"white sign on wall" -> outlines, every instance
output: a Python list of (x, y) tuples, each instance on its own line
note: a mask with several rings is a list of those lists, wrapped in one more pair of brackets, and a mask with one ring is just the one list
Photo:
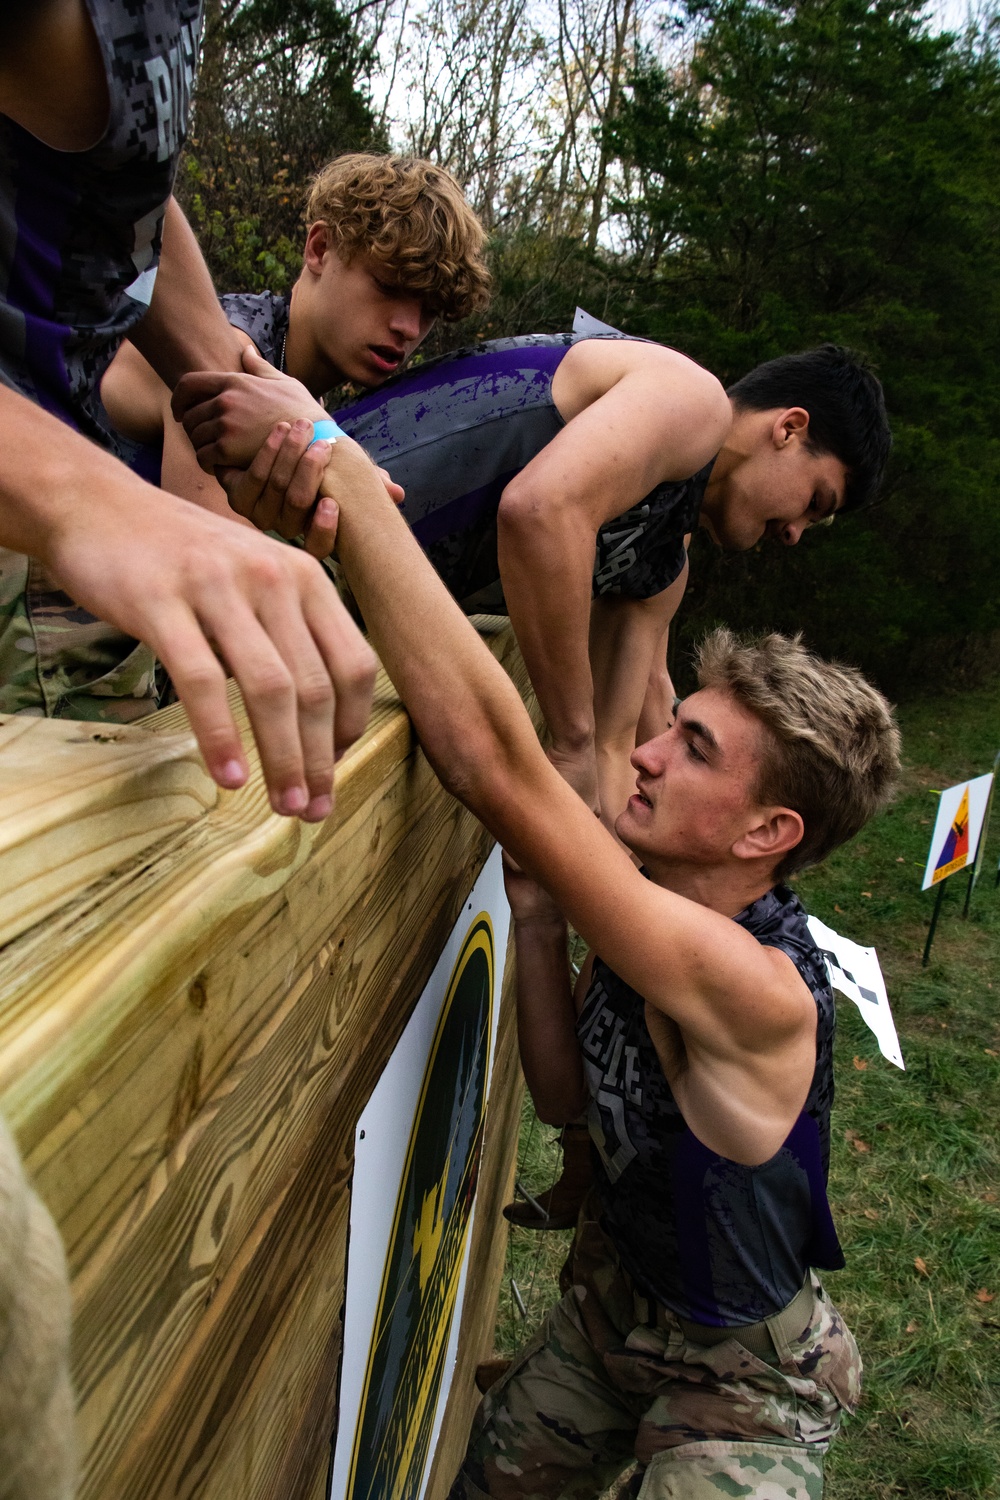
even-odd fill
[(454, 1368), (509, 925), (499, 847), (488, 860), (356, 1129), (338, 1429), (331, 1476), (330, 1500), (422, 1500)]
[(948, 788), (941, 792), (922, 886), (925, 890), (972, 864), (976, 855), (987, 809), (994, 774), (987, 774)]

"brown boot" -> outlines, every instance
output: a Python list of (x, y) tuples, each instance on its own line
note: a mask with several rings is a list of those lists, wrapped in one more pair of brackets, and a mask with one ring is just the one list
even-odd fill
[(592, 1182), (589, 1133), (586, 1124), (574, 1122), (563, 1127), (560, 1137), (563, 1150), (563, 1168), (559, 1179), (549, 1188), (538, 1194), (532, 1202), (522, 1198), (504, 1206), (503, 1213), (509, 1222), (519, 1227), (541, 1230), (560, 1230), (575, 1227), (580, 1206)]
[(480, 1392), (484, 1394), (505, 1374), (512, 1364), (512, 1359), (495, 1356), (480, 1363), (477, 1367), (475, 1375), (475, 1383)]

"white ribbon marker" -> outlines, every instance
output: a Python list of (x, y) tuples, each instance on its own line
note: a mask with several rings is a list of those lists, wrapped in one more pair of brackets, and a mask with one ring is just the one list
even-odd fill
[(905, 1067), (888, 999), (884, 980), (875, 949), (861, 946), (835, 932), (813, 915), (807, 920), (810, 933), (823, 954), (832, 985), (855, 1003), (865, 1023), (874, 1035), (883, 1056), (901, 1069)]

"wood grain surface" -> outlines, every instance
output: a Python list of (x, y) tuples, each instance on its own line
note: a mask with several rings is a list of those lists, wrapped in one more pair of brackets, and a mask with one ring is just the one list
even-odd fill
[(217, 791), (202, 764), (194, 738), (188, 733), (153, 737), (147, 729), (0, 715), (0, 929), (0, 945), (8, 942), (116, 868), (175, 831), (200, 818), (217, 801)]
[[(95, 726), (0, 721), (0, 866), (37, 871), (31, 898), (0, 949), (0, 1100), (38, 1187), (64, 1233), (75, 1292), (74, 1364), (83, 1465), (82, 1500), (318, 1500), (323, 1493), (336, 1403), (354, 1128), (492, 845), (481, 825), (443, 790), (415, 743), (409, 721), (383, 676), (369, 728), (337, 768), (335, 813), (314, 828), (272, 816), (258, 770), (240, 793), (216, 793), (197, 760), (180, 709), (166, 710), (139, 728), (95, 736)], [(471, 1375), (490, 1334), (503, 1255), (498, 1209), (510, 1177), (520, 1083), (508, 989), (490, 1098), (459, 1367), (432, 1482), (434, 1500), (445, 1492), (463, 1447), (474, 1396)], [(524, 693), (527, 682), (508, 626), (485, 633)], [(45, 874), (64, 833), (68, 852), (62, 879)]]

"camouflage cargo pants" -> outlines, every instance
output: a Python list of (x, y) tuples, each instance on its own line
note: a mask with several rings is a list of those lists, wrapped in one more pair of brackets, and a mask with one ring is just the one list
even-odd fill
[(0, 713), (131, 723), (158, 707), (157, 663), (151, 649), (107, 625), (73, 602), (57, 585), (39, 561), (0, 547)]
[(506, 1375), (484, 1398), (451, 1500), (594, 1500), (636, 1459), (639, 1467), (626, 1492), (637, 1500), (718, 1500), (722, 1497), (752, 1497), (756, 1500), (821, 1500), (824, 1457), (844, 1410), (852, 1410), (860, 1392), (861, 1365), (855, 1341), (815, 1277), (813, 1307), (799, 1337), (777, 1340), (780, 1364), (766, 1363), (733, 1339), (708, 1347), (689, 1341), (673, 1314), (660, 1306), (651, 1321), (647, 1300), (633, 1294), (600, 1227), (584, 1210), (571, 1256), (569, 1289)]

